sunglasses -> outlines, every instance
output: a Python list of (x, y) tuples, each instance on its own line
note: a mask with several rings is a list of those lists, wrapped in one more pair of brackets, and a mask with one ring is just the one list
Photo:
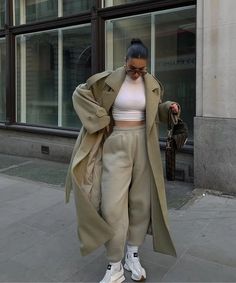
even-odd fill
[(128, 69), (127, 67), (126, 72), (128, 74), (129, 74), (133, 75), (137, 73), (138, 74), (141, 76), (145, 76), (143, 75), (147, 74), (147, 69), (145, 68), (140, 69), (138, 68), (130, 68)]

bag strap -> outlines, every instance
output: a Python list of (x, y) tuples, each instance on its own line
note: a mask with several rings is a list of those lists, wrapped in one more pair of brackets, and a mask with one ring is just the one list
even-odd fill
[(178, 122), (175, 123), (174, 119), (172, 118), (174, 118), (173, 115), (175, 114), (173, 114), (171, 109), (168, 110), (168, 114), (167, 129), (167, 137), (170, 138), (171, 138), (173, 133), (173, 129), (174, 125)]

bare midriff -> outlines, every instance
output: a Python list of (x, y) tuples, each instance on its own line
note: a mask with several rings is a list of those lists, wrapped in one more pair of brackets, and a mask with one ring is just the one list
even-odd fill
[(115, 121), (115, 126), (122, 128), (128, 127), (126, 128), (131, 127), (140, 126), (145, 124), (145, 120), (139, 121), (119, 121), (121, 120), (117, 121), (115, 119), (114, 123)]

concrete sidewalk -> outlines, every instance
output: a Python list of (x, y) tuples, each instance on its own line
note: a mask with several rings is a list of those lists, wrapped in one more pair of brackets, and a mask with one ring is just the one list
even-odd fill
[[(105, 257), (104, 248), (100, 248), (93, 254), (86, 257), (81, 257), (76, 232), (76, 220), (73, 196), (69, 205), (65, 205), (63, 186), (59, 184), (47, 184), (41, 181), (30, 180), (25, 178), (7, 175), (7, 170), (3, 170), (0, 174), (0, 282), (97, 282), (103, 277), (107, 263)], [(184, 206), (169, 206), (169, 210), (171, 230), (178, 254), (178, 259), (152, 252), (151, 236), (147, 236), (145, 243), (141, 250), (141, 260), (147, 271), (147, 282), (236, 282), (236, 198), (204, 194), (201, 190), (201, 194), (193, 195), (190, 201)], [(167, 183), (168, 196), (173, 198), (179, 195), (175, 192), (181, 189), (181, 182)], [(126, 273), (126, 282), (131, 282), (129, 273)], [(182, 183), (183, 187), (188, 185)], [(185, 187), (186, 192), (190, 193)]]

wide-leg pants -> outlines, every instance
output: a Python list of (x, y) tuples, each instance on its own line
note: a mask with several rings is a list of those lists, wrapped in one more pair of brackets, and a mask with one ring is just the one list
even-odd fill
[(122, 259), (124, 255), (124, 248), (126, 241), (131, 245), (139, 246), (143, 243), (150, 221), (150, 178), (151, 171), (149, 161), (147, 156), (146, 139), (146, 130), (145, 126), (136, 126), (138, 127), (124, 128), (114, 127), (112, 134), (108, 137), (104, 144), (103, 151), (103, 167), (101, 187), (102, 191), (101, 211), (104, 218), (112, 228), (115, 234), (114, 237), (105, 244), (107, 251), (107, 257), (110, 262), (116, 262)]

